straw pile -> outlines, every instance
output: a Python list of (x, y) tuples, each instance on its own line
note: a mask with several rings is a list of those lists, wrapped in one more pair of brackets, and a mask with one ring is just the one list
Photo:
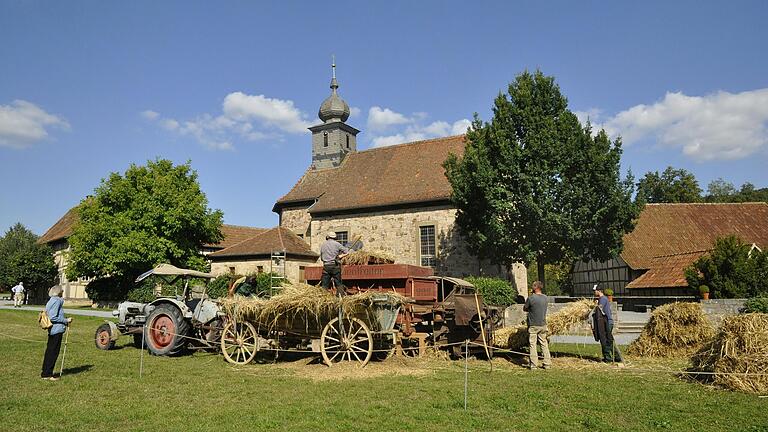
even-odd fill
[[(547, 323), (550, 336), (555, 335), (563, 334), (575, 326), (585, 321), (589, 315), (594, 306), (594, 302), (588, 299), (583, 299), (578, 301), (570, 303), (558, 311), (552, 314), (547, 317)], [(493, 345), (501, 348), (518, 349), (528, 346), (528, 333), (527, 326), (523, 325), (505, 327), (494, 331)]]
[(637, 356), (660, 357), (687, 356), (700, 347), (714, 335), (714, 331), (698, 303), (673, 303), (661, 306), (654, 310), (648, 322), (637, 339), (631, 343), (627, 351), (628, 354)]
[[(383, 294), (377, 291), (369, 291), (343, 297), (340, 299), (321, 287), (304, 284), (294, 284), (283, 287), (279, 293), (267, 299), (237, 296), (220, 300), (221, 307), (228, 315), (240, 320), (244, 320), (274, 328), (279, 322), (289, 323), (297, 319), (301, 320), (309, 325), (313, 322), (327, 321), (337, 316), (340, 305), (345, 315), (352, 316), (366, 312), (372, 303), (372, 298)], [(397, 293), (387, 292), (390, 301), (394, 304), (403, 304), (406, 299)]]
[(368, 265), (389, 264), (393, 264), (395, 261), (393, 257), (388, 254), (382, 252), (358, 250), (359, 251), (353, 251), (341, 259), (342, 264), (347, 265)]
[(691, 374), (696, 378), (728, 389), (752, 393), (768, 394), (768, 314), (758, 313), (750, 313), (725, 318), (716, 336), (708, 343), (691, 357), (693, 372), (722, 373), (726, 375), (703, 375)]

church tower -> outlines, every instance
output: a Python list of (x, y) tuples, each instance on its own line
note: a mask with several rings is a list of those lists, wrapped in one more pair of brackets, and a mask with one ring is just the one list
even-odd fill
[(344, 123), (350, 116), (350, 110), (348, 104), (339, 96), (337, 91), (339, 87), (336, 77), (335, 70), (335, 60), (332, 65), (331, 95), (321, 104), (318, 115), (323, 123), (309, 128), (312, 133), (312, 168), (317, 170), (338, 167), (348, 153), (356, 151), (356, 136), (360, 131)]

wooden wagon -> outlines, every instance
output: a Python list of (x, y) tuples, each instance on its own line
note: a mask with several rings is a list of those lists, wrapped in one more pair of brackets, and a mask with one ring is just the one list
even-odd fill
[(339, 362), (355, 362), (364, 367), (376, 352), (387, 352), (394, 349), (394, 329), (402, 304), (402, 298), (388, 293), (371, 293), (356, 307), (345, 310), (340, 306), (334, 310), (329, 309), (317, 315), (304, 312), (288, 313), (257, 319), (250, 319), (235, 311), (226, 315), (220, 344), (223, 355), (228, 362), (235, 364), (245, 364), (253, 362), (261, 352), (263, 358), (275, 359), (278, 353), (283, 351), (306, 352), (320, 352), (325, 363), (330, 366)]

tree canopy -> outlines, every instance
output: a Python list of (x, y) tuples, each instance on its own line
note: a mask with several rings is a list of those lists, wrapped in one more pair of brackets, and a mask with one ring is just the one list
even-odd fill
[(753, 249), (751, 244), (745, 243), (739, 238), (735, 236), (729, 236), (716, 240), (714, 249), (708, 254), (700, 258), (685, 270), (685, 275), (690, 287), (697, 291), (700, 286), (707, 285), (713, 298), (740, 298), (764, 296), (768, 295), (768, 252)]
[(174, 166), (171, 161), (159, 159), (144, 166), (131, 165), (124, 174), (113, 173), (101, 182), (94, 195), (83, 200), (78, 207), (79, 219), (69, 239), (71, 250), (67, 274), (69, 278), (84, 277), (98, 278), (86, 288), (91, 299), (123, 299), (138, 275), (159, 263), (166, 262), (177, 266), (205, 270), (206, 264), (199, 251), (203, 244), (221, 241), (222, 212), (208, 209), (208, 200), (198, 185), (197, 174), (188, 163)]
[(618, 254), (622, 247), (622, 236), (633, 228), (640, 207), (632, 202), (633, 182), (631, 176), (623, 180), (620, 176), (621, 139), (612, 142), (603, 130), (594, 135), (589, 124), (583, 127), (567, 106), (567, 101), (553, 78), (538, 71), (521, 73), (508, 87), (506, 94), (500, 93), (494, 101), (492, 120), (484, 123), (477, 116), (466, 136), (466, 148), (463, 157), (451, 155), (445, 163), (446, 175), (453, 188), (452, 200), (457, 209), (457, 224), (473, 253), (507, 267), (518, 260), (529, 264), (536, 258), (540, 278), (543, 279), (544, 264), (558, 262), (564, 259), (608, 259)]
[(707, 195), (704, 201), (711, 202), (768, 202), (768, 188), (756, 188), (752, 183), (746, 182), (737, 190), (733, 183), (728, 182), (721, 178), (719, 178), (709, 183), (707, 190)]
[(700, 202), (702, 191), (693, 173), (683, 169), (676, 169), (669, 166), (660, 174), (658, 171), (646, 173), (637, 184), (637, 192), (636, 201), (646, 203), (685, 203)]
[(0, 238), (0, 287), (8, 289), (20, 282), (24, 282), (25, 288), (30, 291), (30, 296), (47, 289), (56, 282), (58, 272), (53, 258), (52, 251), (48, 246), (35, 243), (39, 237), (18, 222), (6, 232), (4, 236)]

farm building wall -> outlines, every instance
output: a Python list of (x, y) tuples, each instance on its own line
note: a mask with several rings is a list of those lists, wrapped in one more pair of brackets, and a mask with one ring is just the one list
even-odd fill
[(630, 281), (639, 276), (640, 273), (631, 269), (620, 256), (605, 262), (589, 261), (590, 262), (580, 261), (575, 263), (571, 274), (574, 288), (574, 296), (591, 296), (593, 287), (595, 283), (599, 283), (603, 288), (611, 288), (616, 296), (629, 295), (626, 286)]
[[(53, 255), (54, 261), (57, 267), (59, 285), (63, 288), (63, 297), (67, 300), (87, 300), (88, 298), (85, 289), (90, 279), (81, 278), (71, 281), (66, 277), (66, 271), (68, 264), (68, 254), (71, 249), (66, 239), (51, 244), (53, 251)], [(39, 294), (35, 300), (38, 302), (44, 302), (48, 300), (47, 292)]]
[[(269, 272), (271, 262), (270, 257), (260, 257), (248, 258), (242, 257), (229, 260), (213, 261), (211, 264), (211, 273), (217, 276), (233, 273), (234, 274), (244, 275), (253, 274), (261, 272)], [(310, 258), (288, 257), (286, 260), (285, 271), (287, 279), (292, 282), (304, 282), (304, 268), (308, 266), (317, 265), (317, 260)]]
[[(298, 234), (304, 234), (304, 239), (310, 246), (313, 251), (319, 252), (319, 247), (325, 239), (325, 233), (343, 231), (350, 240), (360, 236), (364, 245), (364, 249), (389, 253), (400, 263), (422, 265), (421, 242), (422, 233), (421, 227), (434, 226), (435, 269), (438, 274), (460, 277), (470, 275), (482, 275), (506, 277), (506, 269), (488, 262), (481, 262), (469, 252), (455, 225), (456, 209), (449, 205), (437, 205), (353, 213), (349, 214), (319, 215), (312, 216), (306, 208), (286, 208), (281, 211), (280, 224)], [(524, 265), (514, 265), (513, 269), (516, 285), (525, 287), (527, 283), (527, 275)]]

